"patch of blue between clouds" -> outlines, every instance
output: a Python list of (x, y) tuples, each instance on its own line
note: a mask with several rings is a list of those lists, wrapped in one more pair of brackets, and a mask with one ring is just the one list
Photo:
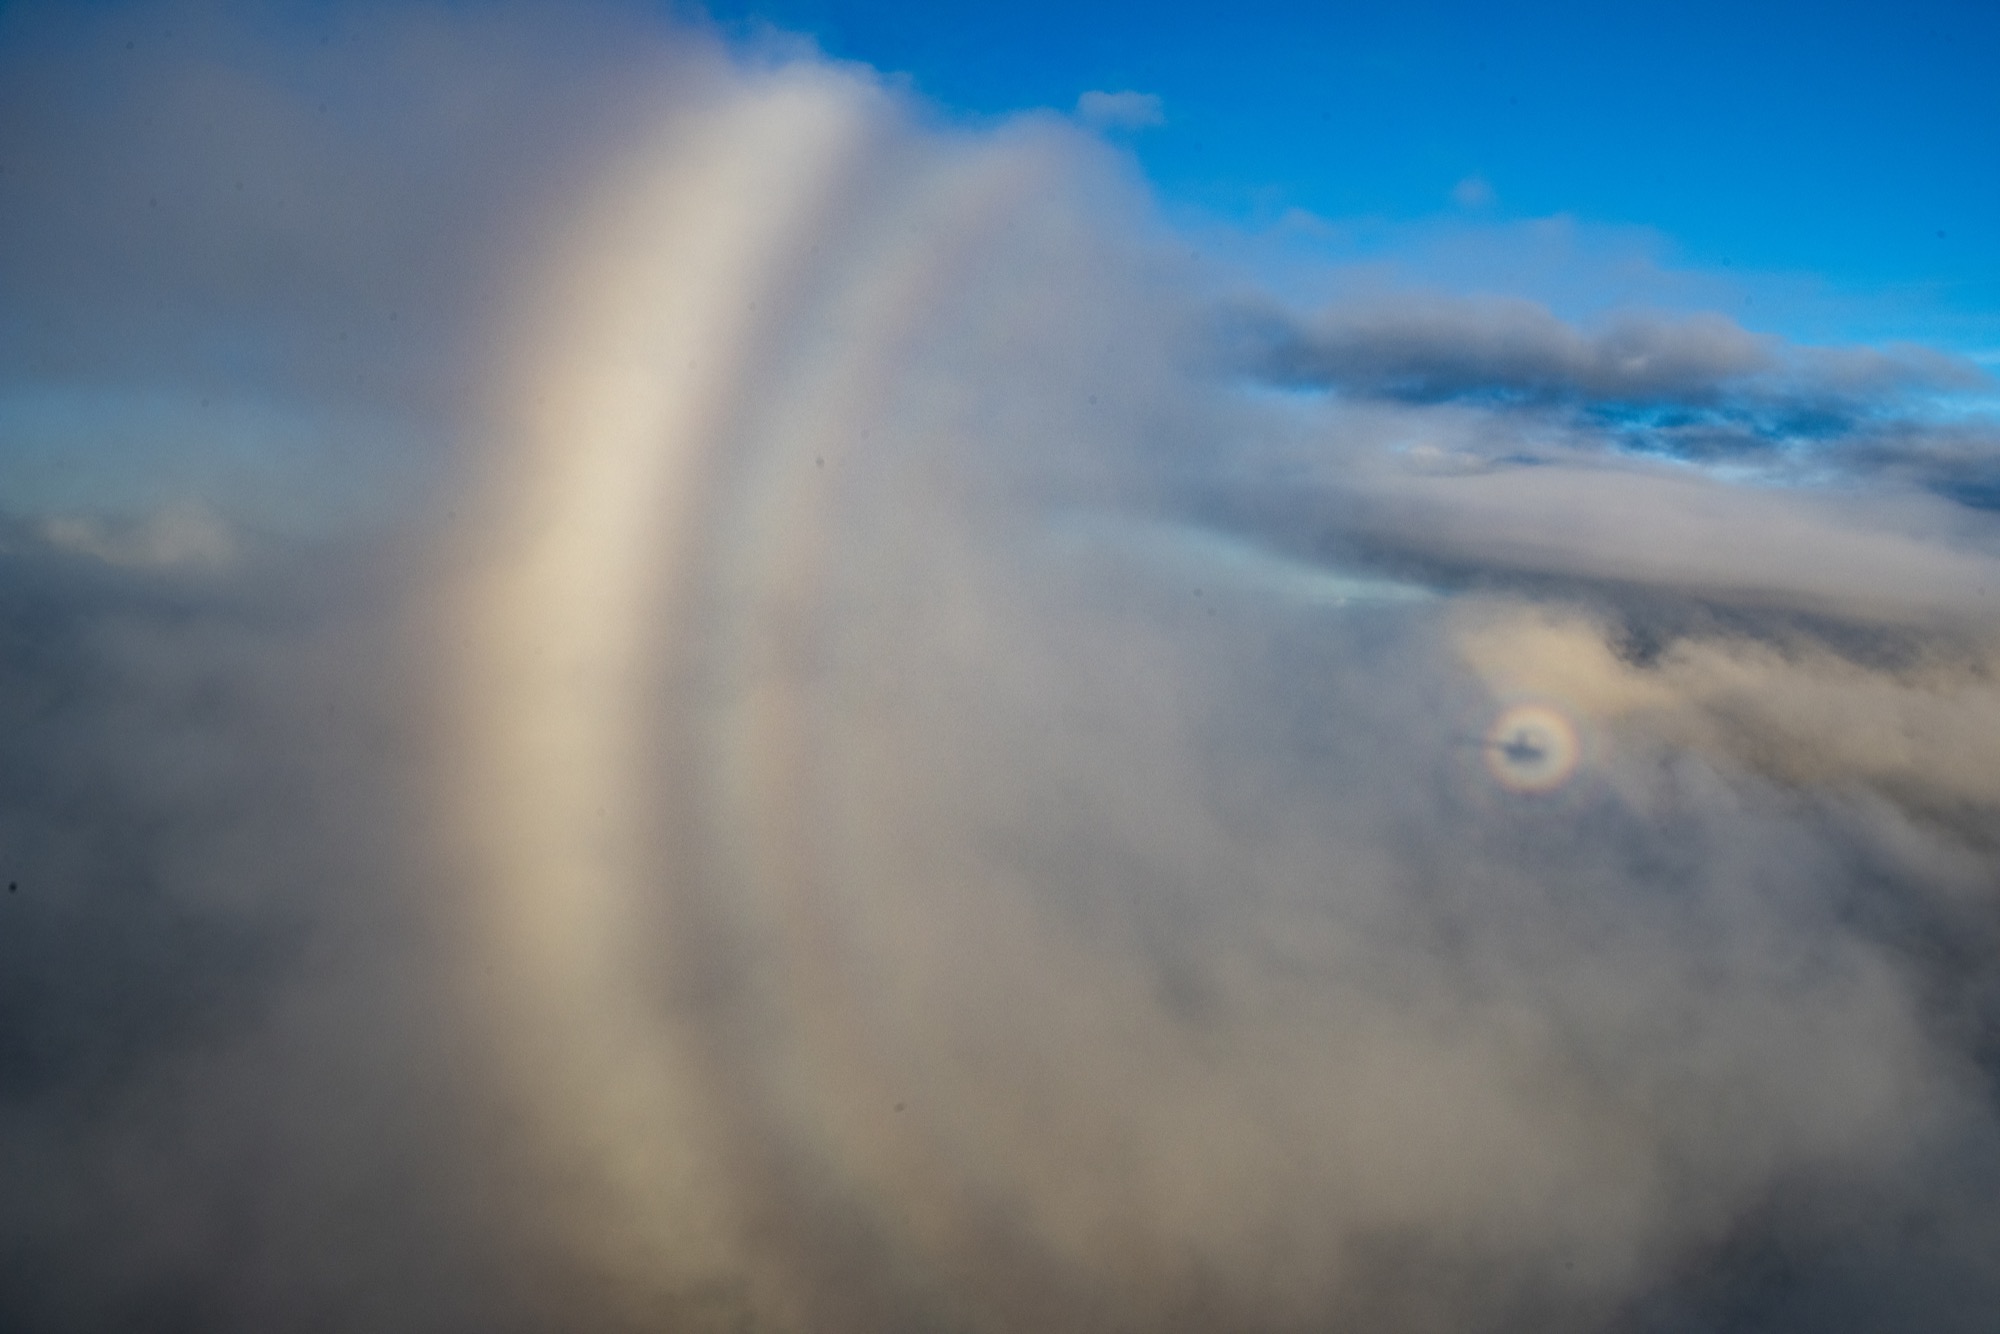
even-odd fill
[(215, 391), (171, 383), (0, 383), (0, 494), (12, 513), (135, 516), (175, 501), (198, 499), (232, 523), (305, 535), (388, 524), (414, 503), (438, 454), (418, 425), (390, 414), (347, 407), (336, 412), (233, 386)]

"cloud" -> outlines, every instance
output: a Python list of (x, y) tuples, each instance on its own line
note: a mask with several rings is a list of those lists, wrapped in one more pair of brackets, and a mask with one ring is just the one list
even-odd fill
[(1310, 487), (1293, 480), (1282, 495), (1248, 499), (1270, 531), (1309, 544), (1312, 532), (1331, 533), (1380, 553), (1429, 563), (1440, 577), (1479, 578), (1500, 574), (1624, 582), (1631, 588), (1879, 622), (1919, 622), (1939, 617), (1980, 619), (1994, 608), (1996, 556), (1988, 543), (1952, 541), (1953, 516), (1944, 504), (1912, 498), (1899, 505), (1859, 505), (1812, 492), (1758, 492), (1667, 466), (1607, 467), (1587, 457), (1506, 458), (1490, 463), (1476, 456), (1412, 452), (1401, 460)]
[(1971, 419), (1943, 423), (1891, 421), (1874, 430), (1859, 432), (1843, 443), (1839, 458), (1846, 467), (1910, 482), (1971, 507), (1988, 510), (2000, 509), (2000, 427), (1990, 420)]
[[(1799, 347), (1711, 315), (1572, 325), (1523, 300), (1340, 301), (1306, 315), (1161, 262), (1158, 223), (1101, 140), (1047, 116), (947, 134), (884, 82), (794, 49), (748, 55), (631, 10), (363, 10), (261, 17), (142, 9), (13, 11), (0, 50), (7, 124), (0, 280), (23, 312), (0, 336), (0, 461), (41, 488), (11, 490), (0, 537), (0, 1238), (27, 1261), (0, 1276), (6, 1328), (773, 1329), (1977, 1330), (2000, 1296), (2000, 788), (2000, 533), (1981, 506), (1986, 426), (1925, 406), (1974, 379), (1937, 352)], [(1636, 430), (1757, 433), (1814, 412), (1822, 464), (1748, 477), (1635, 448)], [(1575, 731), (1566, 782), (1496, 782), (1494, 721), (1526, 704)], [(94, 508), (60, 468), (110, 434), (148, 470)], [(193, 186), (160, 231), (139, 168)]]
[(1091, 90), (1079, 95), (1075, 115), (1085, 124), (1100, 130), (1139, 130), (1161, 126), (1166, 123), (1162, 101), (1157, 95), (1126, 90), (1113, 92)]
[(1333, 309), (1316, 319), (1293, 320), (1269, 311), (1245, 313), (1246, 322), (1262, 316), (1259, 370), (1286, 384), (1334, 387), (1421, 403), (1467, 398), (1529, 402), (1586, 403), (1617, 407), (1710, 406), (1739, 395), (1837, 402), (1913, 390), (1950, 390), (1982, 387), (1990, 381), (1973, 363), (1920, 348), (1834, 349), (1796, 347), (1770, 336), (1753, 334), (1725, 316), (1710, 314), (1670, 320), (1636, 313), (1589, 333), (1559, 320), (1544, 307), (1522, 300), (1417, 297), (1391, 304)]
[(111, 524), (98, 517), (51, 517), (42, 522), (42, 535), (51, 546), (100, 559), (112, 564), (140, 566), (219, 565), (230, 559), (234, 548), (228, 532), (211, 516), (198, 509), (172, 508), (160, 511), (141, 523)]
[(1497, 198), (1494, 188), (1481, 174), (1476, 173), (1460, 180), (1453, 188), (1451, 195), (1453, 202), (1463, 209), (1473, 210), (1490, 207)]
[(1935, 404), (1991, 385), (1990, 377), (1971, 361), (1909, 344), (1879, 348), (1803, 346), (1753, 332), (1719, 313), (1672, 317), (1630, 311), (1590, 330), (1560, 320), (1545, 307), (1521, 299), (1408, 296), (1336, 304), (1316, 315), (1298, 316), (1262, 301), (1242, 302), (1222, 320), (1223, 338), (1237, 364), (1277, 385), (1415, 405), (1460, 403), (1539, 421), (1576, 443), (1591, 438), (1617, 449), (1698, 462), (1746, 462), (1780, 475), (1859, 466), (1923, 479), (1937, 492), (1977, 505), (1990, 487), (1991, 457), (1983, 442), (1989, 423), (1941, 414)]

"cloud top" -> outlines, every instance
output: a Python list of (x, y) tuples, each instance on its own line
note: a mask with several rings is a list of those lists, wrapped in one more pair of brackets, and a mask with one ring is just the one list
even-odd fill
[(1262, 311), (1256, 369), (1286, 384), (1337, 388), (1421, 403), (1464, 398), (1533, 403), (1587, 403), (1638, 408), (1684, 404), (1699, 407), (1753, 394), (1816, 403), (1863, 404), (1870, 398), (1921, 390), (1961, 390), (1990, 386), (1990, 378), (1973, 362), (1909, 345), (1885, 350), (1807, 348), (1751, 332), (1719, 313), (1672, 318), (1631, 314), (1593, 331), (1577, 329), (1538, 304), (1516, 299), (1417, 298), (1338, 309), (1303, 319)]
[(1090, 90), (1080, 94), (1076, 106), (1077, 119), (1094, 129), (1135, 131), (1162, 126), (1166, 123), (1163, 101), (1157, 95), (1129, 90), (1113, 91)]
[(1817, 347), (1753, 332), (1719, 313), (1674, 317), (1633, 311), (1586, 330), (1559, 319), (1545, 307), (1523, 299), (1410, 296), (1393, 301), (1367, 300), (1303, 315), (1263, 302), (1240, 303), (1223, 321), (1224, 336), (1240, 366), (1274, 384), (1404, 405), (1460, 405), (1561, 426), (1573, 443), (1594, 439), (1616, 448), (1694, 461), (1735, 462), (1806, 476), (1829, 469), (1898, 473), (1969, 504), (1983, 505), (2000, 465), (2000, 438), (1991, 419), (1938, 410), (1955, 397), (1990, 391), (1993, 379), (1974, 362), (1919, 346)]

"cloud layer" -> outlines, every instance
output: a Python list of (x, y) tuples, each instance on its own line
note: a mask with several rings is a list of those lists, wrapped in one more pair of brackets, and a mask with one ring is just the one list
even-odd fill
[[(141, 8), (10, 13), (0, 48), (0, 431), (9, 500), (0, 521), (0, 1203), (6, 1328), (1619, 1331), (1983, 1329), (2000, 1290), (2000, 545), (1979, 373), (1934, 350), (1802, 348), (1712, 315), (1572, 327), (1527, 302), (1430, 296), (1305, 311), (1190, 270), (1109, 148), (1055, 117), (953, 129), (862, 72), (778, 48), (746, 52), (624, 12), (338, 10), (259, 18)], [(1574, 733), (1560, 782), (1507, 784), (1496, 719), (1552, 716)]]
[(1901, 459), (1940, 490), (1968, 503), (1981, 503), (2000, 463), (1991, 421), (1965, 425), (1936, 410), (1955, 395), (1992, 391), (1992, 381), (1975, 363), (1914, 345), (1879, 349), (1800, 346), (1750, 331), (1718, 313), (1670, 318), (1630, 312), (1592, 330), (1579, 329), (1525, 299), (1406, 296), (1394, 302), (1359, 302), (1304, 316), (1264, 302), (1245, 302), (1225, 318), (1224, 328), (1245, 368), (1275, 384), (1410, 404), (1464, 403), (1569, 423), (1610, 446), (1694, 461), (1731, 461), (1796, 471), (1833, 466), (1886, 467)]

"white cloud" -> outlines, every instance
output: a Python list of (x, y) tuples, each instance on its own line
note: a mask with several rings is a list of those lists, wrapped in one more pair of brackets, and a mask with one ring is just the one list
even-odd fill
[(1157, 95), (1127, 90), (1114, 92), (1091, 90), (1080, 95), (1076, 108), (1077, 117), (1084, 123), (1096, 129), (1138, 130), (1165, 125), (1165, 116), (1162, 101)]
[(137, 567), (220, 567), (235, 555), (235, 542), (228, 529), (202, 506), (186, 504), (166, 507), (144, 519), (118, 521), (96, 516), (51, 516), (41, 522), (42, 537), (53, 547), (113, 564)]
[(1494, 204), (1497, 198), (1494, 188), (1483, 175), (1475, 173), (1459, 181), (1453, 188), (1451, 193), (1453, 201), (1460, 207), (1469, 210), (1484, 209)]

